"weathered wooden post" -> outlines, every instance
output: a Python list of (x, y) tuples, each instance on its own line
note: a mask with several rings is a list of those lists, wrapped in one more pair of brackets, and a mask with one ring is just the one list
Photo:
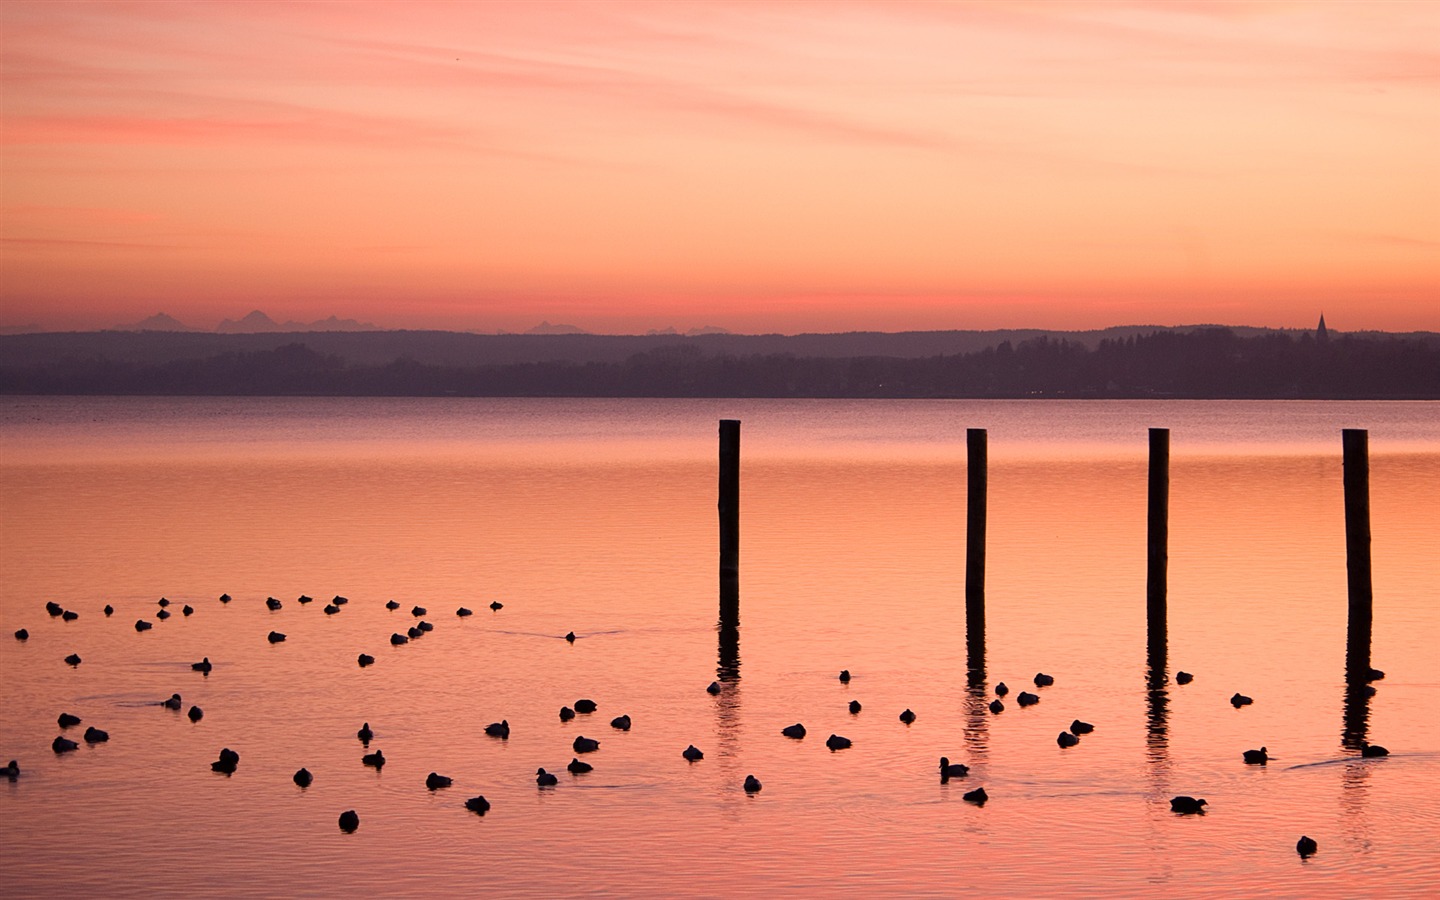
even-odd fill
[(986, 429), (972, 428), (967, 430), (967, 506), (966, 587), (967, 644), (983, 647), (985, 604), (985, 571), (988, 481), (987, 435)]
[(1343, 469), (1348, 595), (1345, 716), (1342, 744), (1357, 749), (1367, 739), (1370, 683), (1374, 675), (1371, 663), (1371, 650), (1373, 619), (1373, 592), (1371, 570), (1368, 459), (1368, 431), (1363, 429), (1343, 429), (1342, 434)]
[(1148, 527), (1147, 604), (1147, 620), (1152, 642), (1156, 631), (1163, 637), (1166, 627), (1167, 603), (1169, 460), (1169, 429), (1152, 427), (1149, 431)]
[(719, 541), (720, 545), (720, 617), (722, 629), (738, 627), (738, 581), (740, 421), (726, 419), (719, 422), (719, 492), (718, 507), (720, 523)]

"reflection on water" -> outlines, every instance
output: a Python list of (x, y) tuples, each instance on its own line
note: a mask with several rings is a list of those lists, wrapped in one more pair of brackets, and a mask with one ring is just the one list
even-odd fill
[[(36, 401), (0, 401), (0, 658), (6, 689), (0, 759), (19, 758), (24, 775), (0, 784), (0, 866), (12, 895), (237, 896), (497, 894), (953, 896), (957, 883), (985, 896), (1213, 894), (1340, 897), (1418, 894), (1433, 883), (1440, 703), (1432, 649), (1440, 640), (1433, 508), (1440, 508), (1440, 419), (1429, 405), (368, 401)], [(1362, 681), (1359, 633), (1347, 619), (1338, 427), (1371, 425), (1376, 607), (1362, 647), (1388, 675), (1373, 698)], [(740, 679), (739, 580), (715, 599), (715, 420), (745, 419), (745, 661)], [(1146, 602), (1146, 427), (1172, 427), (1168, 621), (1148, 616)], [(984, 614), (965, 603), (962, 434), (980, 424), (991, 434)], [(62, 710), (110, 732), (111, 741), (57, 756), (49, 749)], [(602, 739), (593, 771), (537, 792), (535, 768), (563, 772), (579, 733)], [(986, 710), (995, 681), (1026, 688), (1037, 670), (1057, 676), (1036, 707)], [(361, 766), (355, 730), (369, 720), (389, 762), (382, 773)], [(1171, 791), (1207, 797), (1210, 815), (1178, 818), (1167, 810)], [(402, 647), (387, 640), (413, 624), (412, 605), (427, 606), (434, 631)], [(196, 610), (135, 633), (163, 594)], [(152, 704), (176, 690), (207, 712), (197, 724)], [(1077, 747), (1060, 750), (1054, 736), (1076, 717), (1097, 725)], [(934, 764), (943, 755), (972, 766), (970, 777), (940, 784)], [(352, 598), (336, 615), (289, 600), (299, 594)], [(1239, 752), (1265, 744), (1286, 766), (1244, 766)], [(584, 696), (601, 711), (566, 725), (555, 713)], [(208, 770), (223, 745), (242, 754), (232, 778)], [(1352, 748), (1368, 738), (1392, 748), (1389, 760), (1358, 760)], [(1302, 866), (1292, 848), (1303, 830), (1322, 850)], [(363, 821), (355, 835), (340, 835), (335, 816), (354, 807)], [(424, 789), (428, 771), (454, 776), (453, 793)], [(482, 820), (460, 804), (479, 792), (494, 805)], [(960, 796), (982, 782), (993, 799), (981, 809)], [(80, 612), (75, 622), (47, 616), (46, 599)], [(1337, 694), (1344, 697), (1344, 751), (1334, 731)], [(812, 737), (787, 741), (778, 729), (798, 720)], [(1170, 686), (1170, 666), (1197, 673), (1185, 688)], [(822, 744), (832, 731), (855, 741), (836, 754)], [(483, 725), (506, 719), (509, 739), (485, 737)], [(739, 789), (749, 772), (766, 784), (755, 798)], [(303, 791), (290, 778), (302, 763), (316, 779)], [(1257, 697), (1242, 711), (1225, 702), (1237, 690)], [(216, 667), (206, 678), (188, 668), (207, 655)], [(607, 727), (621, 712), (634, 718), (630, 732)], [(706, 758), (688, 764), (679, 753), (693, 742)]]

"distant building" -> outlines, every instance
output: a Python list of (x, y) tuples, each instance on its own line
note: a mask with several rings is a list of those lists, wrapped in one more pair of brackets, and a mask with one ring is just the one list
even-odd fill
[(1324, 317), (1322, 312), (1320, 316), (1316, 332), (1316, 340), (1320, 343), (1324, 343), (1328, 341), (1328, 333)]

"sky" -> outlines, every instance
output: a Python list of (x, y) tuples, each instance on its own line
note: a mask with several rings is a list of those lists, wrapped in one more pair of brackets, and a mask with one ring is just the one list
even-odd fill
[(545, 320), (607, 334), (717, 326), (744, 333), (1200, 324), (1312, 327), (1321, 312), (1333, 330), (1440, 330), (1440, 2), (745, 2), (33, 2), (9, 0), (0, 5), (0, 327), (108, 328), (162, 311), (201, 328), (260, 309), (279, 321), (353, 317), (387, 327), (518, 332)]

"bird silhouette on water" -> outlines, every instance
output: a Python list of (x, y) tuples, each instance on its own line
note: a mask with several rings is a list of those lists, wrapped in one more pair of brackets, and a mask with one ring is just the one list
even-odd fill
[(58, 754), (74, 751), (78, 748), (78, 743), (74, 741), (67, 739), (62, 736), (57, 736), (52, 742), (52, 750)]
[(585, 753), (597, 751), (600, 744), (599, 740), (587, 738), (582, 735), (576, 737), (572, 743), (572, 749), (577, 753)]
[(66, 657), (64, 661), (69, 665), (76, 668), (81, 662), (81, 658), (78, 654), (72, 653)]
[(454, 780), (450, 777), (441, 775), (435, 772), (432, 772), (427, 775), (425, 783), (426, 787), (431, 791), (450, 787)]
[(1036, 686), (1049, 686), (1054, 684), (1054, 677), (1044, 673), (1037, 673), (1034, 677), (1033, 681)]
[(1032, 693), (1022, 691), (1017, 696), (1017, 703), (1022, 707), (1038, 704), (1040, 700), (1039, 696)]
[(627, 713), (611, 720), (610, 725), (617, 730), (628, 731), (632, 725), (631, 718)]
[(492, 723), (486, 726), (484, 730), (486, 735), (503, 739), (508, 739), (510, 732), (510, 727), (507, 720), (502, 719), (500, 722)]
[(593, 700), (587, 699), (579, 699), (574, 703), (574, 708), (577, 713), (587, 714), (594, 713), (598, 708), (597, 704)]
[(562, 722), (572, 720), (576, 715), (575, 710), (567, 706), (562, 706), (559, 712), (559, 717)]
[(57, 724), (63, 729), (69, 728), (82, 723), (82, 718), (66, 712), (62, 712), (57, 719)]
[(1075, 746), (1080, 742), (1079, 737), (1069, 731), (1063, 731), (1058, 734), (1057, 741), (1058, 745), (1062, 748), (1067, 748)]
[(833, 752), (838, 750), (847, 749), (852, 746), (852, 741), (848, 738), (835, 734), (831, 734), (826, 741), (826, 746)]
[(704, 756), (703, 752), (691, 744), (682, 752), (682, 757), (691, 762), (702, 760)]
[(758, 792), (762, 789), (762, 783), (752, 774), (746, 776), (743, 787), (746, 792), (752, 794)]
[(84, 741), (89, 744), (102, 743), (109, 740), (109, 734), (106, 732), (93, 726), (88, 727), (83, 736)]
[(218, 772), (228, 775), (232, 775), (236, 770), (238, 766), (239, 757), (238, 753), (228, 748), (225, 748), (220, 751), (218, 759), (211, 763), (212, 770)]
[(1185, 685), (1191, 683), (1194, 677), (1193, 674), (1183, 670), (1177, 672), (1175, 678), (1176, 683), (1180, 685)]
[(1004, 681), (997, 683), (994, 689), (995, 693), (998, 697), (1003, 697), (1007, 695), (1010, 690)]
[(483, 816), (492, 807), (483, 795), (478, 795), (466, 800), (464, 805), (467, 810), (471, 811)]
[(576, 636), (572, 630), (565, 635), (565, 640), (572, 644), (576, 641)]
[(272, 611), (277, 611), (282, 608), (282, 604), (280, 600), (270, 596), (266, 601), (267, 607)]
[(313, 777), (309, 770), (302, 767), (293, 774), (292, 778), (293, 782), (302, 789), (309, 787), (313, 781)]
[(267, 635), (267, 639), (270, 643), (274, 644), (285, 641), (287, 637), (285, 634), (277, 631), (272, 631)]
[(11, 759), (7, 765), (0, 769), (0, 777), (4, 777), (12, 781), (16, 780), (19, 776), (20, 772), (18, 761)]
[(366, 766), (374, 767), (378, 770), (382, 768), (386, 762), (385, 758), (382, 751), (378, 750), (374, 753), (362, 755), (362, 763)]
[(392, 611), (399, 609), (400, 605), (398, 602), (392, 599), (385, 604), (385, 609)]
[(357, 732), (357, 738), (367, 745), (373, 739), (374, 734), (367, 721)]
[(860, 713), (862, 709), (861, 703), (857, 700), (851, 700), (848, 707), (849, 711), (852, 715)]
[(951, 763), (948, 757), (941, 756), (939, 763), (939, 768), (942, 783), (948, 782), (949, 778), (956, 778), (968, 776), (969, 768), (967, 765), (956, 763)]
[(546, 787), (555, 786), (558, 782), (558, 778), (553, 774), (548, 772), (542, 767), (537, 770), (536, 778), (536, 782), (539, 787)]
[(977, 788), (962, 795), (963, 800), (974, 803), (978, 805), (982, 805), (988, 801), (988, 795), (983, 786)]
[(204, 657), (201, 662), (193, 663), (191, 665), (192, 670), (207, 674), (214, 668), (207, 657)]
[(375, 662), (375, 658), (368, 654), (360, 653), (357, 658), (358, 665), (363, 668), (373, 664)]
[(159, 703), (167, 709), (174, 711), (179, 711), (183, 705), (180, 693), (175, 693), (169, 698)]
[(503, 604), (498, 601), (493, 601), (488, 607), (494, 611), (498, 611), (503, 608)]
[(593, 771), (593, 765), (579, 760), (573, 757), (567, 765), (567, 770), (573, 774), (583, 774)]
[(463, 606), (458, 608), (456, 614), (460, 617), (468, 617), (473, 615), (473, 611)]
[(1253, 698), (1241, 694), (1237, 692), (1230, 699), (1230, 703), (1237, 709), (1243, 706), (1253, 704)]
[(1170, 803), (1172, 812), (1183, 814), (1202, 814), (1206, 811), (1202, 808), (1208, 803), (1203, 798), (1199, 799), (1190, 796), (1180, 795), (1171, 799)]
[(1302, 835), (1297, 842), (1296, 847), (1297, 853), (1302, 857), (1307, 857), (1316, 853), (1318, 849), (1318, 845), (1315, 840), (1307, 836)]
[(845, 669), (840, 672), (838, 677), (840, 682), (847, 683), (851, 680), (851, 675), (848, 669)]
[(988, 708), (992, 714), (1000, 714), (1005, 708), (1005, 707), (1002, 701), (998, 699), (993, 699), (988, 706)]
[(713, 695), (718, 695), (722, 689), (718, 681), (713, 681), (706, 687), (707, 693)]
[(153, 624), (143, 619), (138, 619), (135, 624), (134, 627), (137, 632), (142, 632), (147, 631), (153, 628)]
[(1078, 736), (1090, 733), (1094, 731), (1094, 725), (1075, 718), (1072, 722), (1069, 729), (1071, 733)]
[(914, 722), (916, 718), (916, 714), (907, 707), (899, 716), (900, 721), (908, 725)]
[(1364, 758), (1373, 758), (1384, 757), (1390, 755), (1388, 749), (1382, 746), (1368, 743), (1361, 743), (1361, 756)]
[(357, 813), (353, 810), (347, 810), (340, 815), (338, 822), (340, 829), (346, 833), (352, 833), (358, 829), (359, 825), (359, 818)]
[(1262, 746), (1259, 750), (1250, 749), (1244, 751), (1242, 755), (1243, 759), (1246, 764), (1252, 764), (1265, 765), (1271, 757), (1269, 756), (1267, 747)]
[(192, 723), (200, 721), (203, 717), (204, 713), (202, 709), (196, 705), (192, 705), (188, 711), (187, 716)]
[(806, 730), (802, 723), (796, 723), (785, 727), (781, 731), (782, 735), (788, 738), (799, 740), (804, 738), (806, 734)]

